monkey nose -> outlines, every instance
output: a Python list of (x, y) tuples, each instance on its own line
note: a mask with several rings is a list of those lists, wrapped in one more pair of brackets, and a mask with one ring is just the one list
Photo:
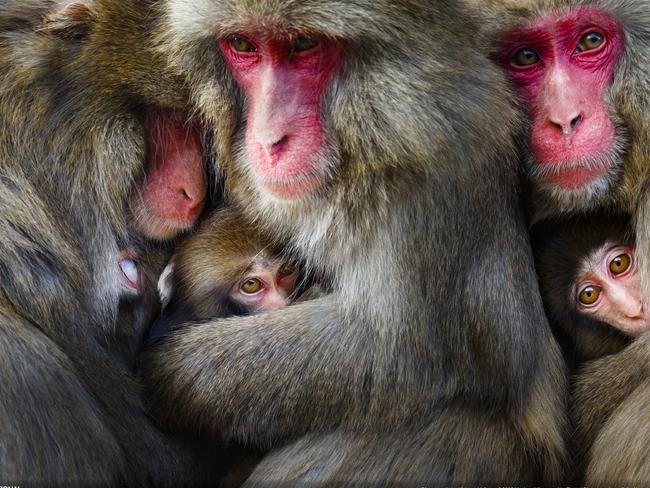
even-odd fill
[(192, 184), (181, 184), (171, 190), (180, 208), (184, 208), (188, 214), (200, 213), (203, 207), (207, 190), (207, 182), (203, 181), (192, 182)]
[(583, 120), (583, 113), (570, 112), (566, 114), (551, 114), (549, 117), (549, 121), (552, 127), (553, 127), (560, 131), (563, 135), (568, 136), (575, 132)]
[(263, 142), (261, 143), (263, 150), (272, 166), (275, 166), (280, 160), (281, 155), (285, 152), (288, 146), (289, 142), (289, 135), (283, 135), (278, 137), (274, 137), (272, 142), (267, 143)]
[(647, 308), (643, 302), (638, 302), (630, 305), (626, 314), (626, 318), (631, 319), (637, 320), (641, 319), (645, 319), (647, 314)]

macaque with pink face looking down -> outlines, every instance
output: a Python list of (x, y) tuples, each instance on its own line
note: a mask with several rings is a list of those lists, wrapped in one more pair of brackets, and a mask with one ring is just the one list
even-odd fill
[(569, 349), (574, 349), (576, 360), (591, 359), (622, 348), (626, 343), (650, 329), (650, 321), (647, 305), (642, 295), (632, 236), (628, 231), (628, 220), (626, 216), (614, 217), (598, 214), (578, 221), (557, 222), (541, 224), (537, 230), (540, 237), (536, 239), (536, 262), (542, 294), (551, 323), (571, 342)]

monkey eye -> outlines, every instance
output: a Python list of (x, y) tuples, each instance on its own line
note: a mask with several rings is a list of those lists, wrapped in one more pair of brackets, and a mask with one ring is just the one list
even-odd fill
[(239, 37), (232, 37), (228, 42), (232, 49), (238, 52), (243, 52), (241, 53), (250, 52), (257, 52), (257, 47), (249, 41), (243, 38)]
[(624, 253), (617, 256), (611, 260), (609, 264), (609, 268), (612, 274), (616, 276), (621, 274), (625, 272), (629, 269), (632, 260), (630, 254)]
[(603, 44), (605, 39), (603, 35), (597, 32), (593, 31), (584, 35), (580, 40), (578, 45), (576, 48), (576, 52), (581, 52), (593, 50), (599, 47)]
[(284, 277), (289, 276), (296, 272), (297, 266), (293, 263), (285, 263), (279, 268), (278, 273), (281, 277)]
[(511, 63), (516, 66), (524, 67), (531, 66), (538, 63), (540, 61), (540, 57), (537, 52), (530, 48), (522, 48), (515, 53), (512, 58)]
[(582, 304), (588, 306), (595, 304), (598, 300), (601, 292), (601, 288), (597, 286), (593, 285), (588, 285), (581, 290), (578, 296), (578, 301)]
[(302, 37), (298, 37), (292, 40), (292, 52), (301, 52), (311, 50), (319, 44), (318, 40), (312, 38)]
[(249, 278), (241, 283), (240, 287), (241, 291), (247, 294), (253, 294), (259, 292), (262, 288), (262, 281), (257, 278)]

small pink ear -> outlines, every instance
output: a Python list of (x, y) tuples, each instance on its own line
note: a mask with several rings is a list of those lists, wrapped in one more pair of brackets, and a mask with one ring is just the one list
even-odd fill
[(52, 34), (63, 39), (77, 39), (86, 37), (91, 26), (97, 18), (93, 0), (73, 0), (59, 3), (60, 8), (54, 12), (46, 16), (43, 21), (41, 30)]

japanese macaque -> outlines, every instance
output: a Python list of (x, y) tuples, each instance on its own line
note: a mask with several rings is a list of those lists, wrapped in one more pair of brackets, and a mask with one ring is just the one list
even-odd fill
[(547, 323), (537, 285), (523, 212), (512, 135), (519, 121), (502, 74), (489, 60), (473, 17), (456, 2), (365, 0), (350, 2), (254, 0), (167, 0), (159, 2), (159, 51), (186, 80), (198, 111), (212, 125), (215, 154), (225, 178), (226, 192), (274, 244), (285, 245), (306, 268), (323, 275), (333, 289), (324, 296), (264, 313), (205, 321), (176, 330), (145, 355), (144, 377), (152, 391), (156, 416), (161, 422), (272, 450), (262, 460), (248, 480), (250, 484), (275, 482), (464, 484), (560, 480), (564, 464), (564, 368), (560, 350)]
[(552, 325), (559, 329), (561, 334), (569, 339), (567, 346), (571, 361), (576, 364), (620, 351), (628, 342), (650, 328), (646, 302), (641, 295), (640, 285), (632, 234), (628, 228), (629, 216), (619, 215), (593, 214), (583, 219), (570, 219), (540, 223), (534, 230), (533, 239), (541, 292)]
[(647, 331), (650, 327), (646, 302), (641, 294), (633, 237), (629, 227), (629, 218), (624, 215), (612, 216), (593, 214), (588, 217), (540, 224), (535, 230), (536, 258), (541, 288), (551, 323), (557, 326), (571, 339), (567, 349), (573, 353), (572, 359), (576, 370), (571, 407), (574, 424), (572, 442), (579, 483), (606, 484), (644, 481), (649, 473), (644, 454), (648, 436), (638, 435), (650, 419), (642, 411), (647, 405), (648, 369), (644, 355), (648, 346)]
[(3, 390), (0, 399), (0, 479), (3, 484), (57, 486), (165, 486), (207, 481), (194, 456), (183, 445), (160, 432), (146, 413), (140, 387), (132, 371), (135, 351), (158, 307), (155, 285), (168, 253), (163, 241), (193, 226), (205, 203), (207, 181), (201, 151), (201, 128), (186, 115), (184, 84), (174, 75), (167, 74), (159, 56), (151, 49), (146, 18), (152, 2), (97, 0), (9, 0), (0, 4), (0, 276), (0, 381)]
[(556, 0), (533, 2), (529, 0), (489, 0), (482, 5), (493, 14), (496, 6), (500, 25), (508, 25), (498, 37), (497, 59), (512, 80), (527, 111), (530, 120), (527, 168), (534, 194), (531, 209), (536, 219), (561, 214), (586, 212), (608, 206), (632, 214), (636, 236), (636, 252), (643, 295), (650, 298), (650, 233), (646, 224), (650, 213), (650, 198), (648, 169), (650, 129), (646, 121), (650, 97), (648, 56), (650, 52), (648, 6), (646, 0), (633, 0), (624, 2)]
[(237, 212), (229, 207), (215, 212), (211, 217), (203, 222), (194, 234), (184, 239), (177, 248), (174, 255), (160, 278), (159, 287), (164, 309), (153, 333), (156, 337), (171, 328), (186, 322), (277, 310), (291, 303), (295, 299), (299, 273), (295, 263), (270, 247), (256, 229)]
[[(609, 207), (632, 214), (635, 257), (643, 300), (650, 298), (650, 182), (648, 175), (650, 128), (648, 117), (650, 102), (649, 66), (650, 47), (648, 3), (644, 0), (587, 2), (568, 0), (489, 0), (472, 4), (483, 6), (486, 17), (495, 19), (503, 28), (496, 42), (497, 58), (513, 82), (529, 118), (528, 170), (534, 194), (531, 209), (535, 219), (561, 214), (587, 213), (600, 207)], [(650, 437), (637, 434), (648, 430), (648, 419), (637, 410), (650, 400), (650, 395), (643, 393), (643, 384), (648, 381), (645, 366), (648, 354), (644, 335), (619, 353), (590, 363), (578, 384), (574, 407), (579, 409), (578, 429), (587, 427), (592, 439), (600, 432), (595, 444), (584, 440), (584, 449), (591, 449), (585, 482), (640, 482), (650, 480), (650, 462), (646, 460)]]

